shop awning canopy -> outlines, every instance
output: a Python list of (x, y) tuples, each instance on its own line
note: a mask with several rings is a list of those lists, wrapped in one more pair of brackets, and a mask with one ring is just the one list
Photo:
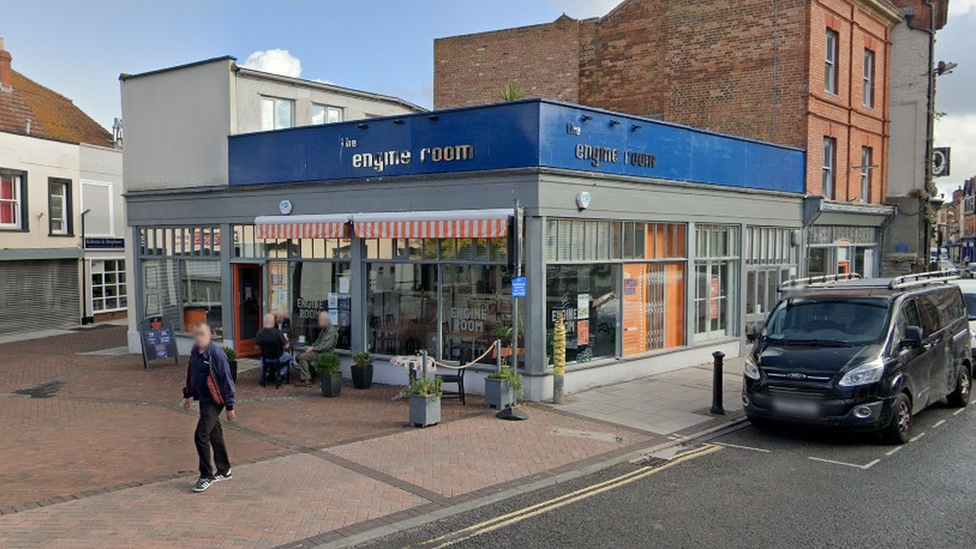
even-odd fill
[(350, 238), (349, 224), (351, 216), (347, 214), (337, 215), (276, 216), (264, 216), (255, 218), (255, 238), (262, 239), (297, 239)]
[(353, 220), (357, 237), (365, 238), (502, 238), (507, 236), (509, 217), (513, 215), (513, 209), (488, 209), (481, 210), (428, 211), (353, 214)]

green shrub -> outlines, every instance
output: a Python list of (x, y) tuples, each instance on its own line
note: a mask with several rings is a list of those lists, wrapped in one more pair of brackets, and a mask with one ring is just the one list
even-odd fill
[(411, 380), (410, 384), (401, 391), (402, 396), (435, 397), (440, 398), (442, 394), (441, 389), (441, 380), (438, 378), (418, 377), (417, 379)]
[(237, 356), (235, 351), (233, 348), (225, 346), (223, 349), (227, 357), (229, 362), (233, 362), (237, 360)]
[(332, 375), (340, 372), (341, 364), (340, 357), (333, 352), (328, 352), (319, 355), (316, 360), (315, 366), (318, 372), (322, 375)]
[(373, 357), (366, 351), (361, 351), (356, 353), (352, 356), (355, 366), (362, 368), (365, 368), (373, 363)]
[(521, 374), (506, 364), (503, 364), (500, 371), (490, 374), (487, 378), (494, 380), (508, 381), (512, 389), (515, 394), (521, 396), (523, 388), (523, 379)]

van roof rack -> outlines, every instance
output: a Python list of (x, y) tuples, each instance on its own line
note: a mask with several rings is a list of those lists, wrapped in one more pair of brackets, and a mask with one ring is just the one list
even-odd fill
[(789, 280), (779, 285), (778, 290), (780, 292), (799, 289), (812, 286), (818, 286), (840, 281), (853, 280), (861, 279), (860, 273), (846, 273), (802, 278)]
[(946, 283), (960, 278), (957, 271), (946, 270), (944, 271), (936, 271), (902, 276), (891, 279), (887, 287), (892, 290), (938, 283)]

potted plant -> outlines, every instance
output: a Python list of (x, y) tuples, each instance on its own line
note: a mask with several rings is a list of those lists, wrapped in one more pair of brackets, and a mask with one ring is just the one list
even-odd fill
[(410, 416), (410, 424), (416, 427), (425, 427), (438, 424), (441, 420), (441, 383), (439, 379), (420, 376), (411, 381), (408, 387), (403, 390), (409, 396)]
[(485, 381), (485, 403), (487, 407), (501, 410), (511, 405), (514, 401), (514, 396), (522, 394), (522, 375), (503, 362), (500, 370), (489, 375)]
[(237, 356), (235, 351), (233, 348), (225, 346), (223, 349), (227, 357), (229, 364), (231, 372), (231, 376), (234, 381), (237, 382), (238, 367)]
[(362, 351), (354, 354), (352, 358), (354, 362), (351, 372), (353, 382), (355, 389), (367, 389), (371, 387), (373, 375), (373, 357), (366, 351)]
[(320, 380), (323, 396), (328, 397), (336, 397), (340, 396), (343, 380), (341, 373), (341, 362), (339, 356), (332, 352), (327, 352), (318, 356), (315, 366), (320, 375)]

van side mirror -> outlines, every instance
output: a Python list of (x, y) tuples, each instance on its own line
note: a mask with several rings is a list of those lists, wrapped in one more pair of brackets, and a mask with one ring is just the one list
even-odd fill
[(907, 348), (916, 349), (922, 346), (922, 331), (920, 327), (916, 326), (910, 326), (905, 329), (905, 334), (901, 341), (902, 348)]
[(764, 328), (764, 322), (760, 321), (755, 322), (747, 323), (745, 327), (745, 333), (746, 337), (749, 342), (754, 342), (758, 339)]

